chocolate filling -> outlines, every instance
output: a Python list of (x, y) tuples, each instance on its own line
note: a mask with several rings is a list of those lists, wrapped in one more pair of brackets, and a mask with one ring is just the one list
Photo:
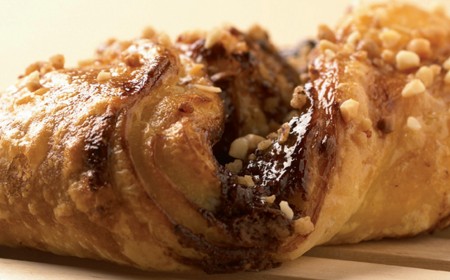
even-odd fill
[[(278, 265), (273, 255), (287, 238), (295, 233), (295, 220), (308, 215), (315, 224), (325, 194), (327, 176), (334, 162), (335, 150), (334, 111), (332, 107), (333, 100), (320, 101), (319, 98), (330, 99), (332, 94), (322, 96), (314, 90), (312, 83), (307, 84), (304, 91), (307, 101), (296, 117), (292, 117), (288, 122), (290, 129), (286, 139), (282, 141), (276, 139), (268, 149), (256, 150), (254, 156), (243, 161), (243, 167), (238, 174), (233, 174), (222, 165), (233, 160), (228, 154), (231, 143), (237, 138), (250, 132), (245, 130), (246, 121), (241, 110), (250, 110), (240, 103), (243, 99), (241, 95), (248, 95), (258, 109), (264, 113), (265, 121), (275, 123), (279, 126), (290, 112), (289, 100), (282, 100), (283, 90), (288, 90), (291, 96), (295, 86), (300, 85), (299, 74), (268, 42), (267, 38), (256, 40), (233, 29), (230, 33), (246, 42), (250, 49), (246, 52), (230, 54), (220, 42), (209, 48), (204, 48), (205, 40), (201, 38), (190, 44), (187, 52), (194, 60), (207, 66), (208, 73), (216, 86), (221, 88), (226, 117), (222, 138), (213, 148), (217, 161), (221, 164), (218, 176), (222, 184), (221, 202), (215, 214), (200, 209), (211, 225), (219, 226), (236, 241), (232, 244), (212, 244), (203, 237), (180, 225), (175, 228), (183, 245), (205, 253), (205, 258), (197, 260), (181, 258), (182, 262), (199, 266), (207, 272), (230, 272), (244, 270), (260, 270)], [(280, 75), (287, 79), (287, 83), (275, 79), (267, 81), (265, 76), (259, 71), (260, 63), (277, 72), (268, 75)], [(244, 186), (237, 181), (238, 176), (252, 176), (255, 187)], [(279, 203), (283, 201), (288, 202), (294, 214), (291, 220), (282, 210)], [(264, 108), (263, 100), (274, 97), (279, 99), (276, 108)], [(312, 154), (322, 154), (318, 162), (309, 162)], [(275, 195), (274, 203), (269, 203), (262, 198)], [(267, 133), (262, 125), (252, 133)], [(317, 166), (319, 170), (311, 170), (311, 166)], [(311, 172), (317, 172), (320, 176), (312, 176)]]

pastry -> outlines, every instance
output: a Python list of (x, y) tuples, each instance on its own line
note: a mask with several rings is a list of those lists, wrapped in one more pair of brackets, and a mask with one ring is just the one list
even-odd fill
[(75, 68), (65, 68), (62, 55), (30, 65), (18, 83), (0, 95), (0, 245), (25, 246), (59, 254), (106, 260), (147, 270), (173, 271), (199, 269), (209, 272), (225, 272), (266, 269), (298, 257), (311, 248), (320, 244), (353, 243), (371, 239), (409, 236), (448, 226), (450, 222), (450, 44), (450, 21), (442, 11), (429, 12), (408, 4), (394, 3), (354, 7), (333, 30), (321, 25), (318, 40), (305, 49), (283, 56), (260, 27), (256, 27), (245, 33), (231, 27), (223, 27), (210, 32), (183, 33), (174, 44), (164, 35), (148, 29), (141, 38), (130, 41), (109, 41), (100, 47), (94, 59), (83, 61)]

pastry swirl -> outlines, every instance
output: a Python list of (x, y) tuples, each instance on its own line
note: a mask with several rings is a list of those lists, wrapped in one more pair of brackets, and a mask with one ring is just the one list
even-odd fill
[(17, 84), (0, 95), (0, 245), (31, 247), (59, 254), (107, 260), (144, 269), (169, 271), (199, 268), (208, 272), (225, 272), (266, 269), (299, 256), (314, 246), (326, 243), (351, 243), (378, 238), (408, 236), (450, 225), (450, 116), (449, 105), (450, 75), (450, 20), (440, 12), (428, 12), (407, 4), (391, 3), (354, 8), (333, 30), (324, 29), (315, 47), (301, 54), (302, 65), (291, 65), (270, 42), (266, 32), (256, 27), (246, 33), (226, 26), (209, 33), (185, 33), (173, 44), (162, 35), (149, 30), (144, 37), (131, 41), (110, 41), (99, 48), (93, 60), (82, 62), (78, 68), (64, 68), (62, 56), (31, 65)]

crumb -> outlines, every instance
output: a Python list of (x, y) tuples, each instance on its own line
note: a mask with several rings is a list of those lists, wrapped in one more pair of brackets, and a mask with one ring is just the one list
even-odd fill
[(212, 92), (215, 93), (220, 93), (222, 91), (219, 87), (203, 85), (199, 84), (194, 84), (193, 86), (201, 90), (206, 91)]
[(413, 80), (406, 84), (401, 93), (402, 96), (405, 97), (410, 97), (418, 95), (425, 92), (426, 88), (424, 84), (421, 80), (417, 79), (413, 79)]
[(414, 131), (419, 131), (422, 127), (420, 123), (417, 118), (411, 116), (407, 118), (407, 122), (406, 126), (410, 129)]
[(242, 160), (238, 159), (235, 159), (234, 161), (227, 164), (225, 166), (228, 170), (234, 174), (237, 174), (242, 170), (243, 164)]
[(422, 81), (425, 86), (426, 87), (427, 87), (431, 86), (434, 80), (434, 74), (431, 68), (426, 66), (423, 66), (416, 72), (415, 77)]
[(275, 202), (276, 198), (276, 196), (274, 195), (270, 195), (272, 196), (265, 197), (261, 197), (262, 200), (267, 203), (271, 204)]
[(287, 201), (282, 201), (279, 203), (280, 209), (286, 217), (287, 218), (291, 220), (293, 219), (294, 215), (294, 213), (292, 209), (289, 205)]
[(396, 65), (397, 69), (402, 70), (407, 70), (409, 69), (418, 67), (420, 64), (420, 58), (415, 52), (407, 51), (401, 50), (403, 51), (398, 52), (396, 56)]
[(284, 123), (280, 128), (278, 131), (278, 140), (280, 144), (282, 144), (286, 142), (289, 136), (290, 132), (290, 125), (288, 123)]
[(345, 101), (340, 105), (340, 112), (345, 122), (349, 122), (355, 118), (358, 114), (359, 106), (359, 102), (354, 100), (355, 99), (349, 99)]
[(408, 50), (415, 53), (421, 57), (422, 58), (428, 58), (431, 54), (431, 46), (430, 42), (426, 39), (421, 38), (417, 38), (412, 40), (408, 43), (407, 50)]
[(109, 81), (111, 78), (111, 73), (109, 72), (107, 72), (103, 70), (99, 72), (97, 76), (97, 81), (101, 83), (103, 83)]
[(50, 62), (55, 69), (63, 69), (64, 67), (65, 61), (65, 57), (63, 55), (59, 54), (54, 56), (53, 55), (50, 59)]
[(243, 185), (249, 187), (254, 187), (255, 185), (255, 184), (252, 177), (250, 175), (246, 175), (244, 176), (238, 176), (237, 179), (238, 184)]

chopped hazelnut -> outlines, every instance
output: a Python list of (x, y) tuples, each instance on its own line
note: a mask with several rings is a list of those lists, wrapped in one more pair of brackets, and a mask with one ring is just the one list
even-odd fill
[(39, 72), (40, 70), (40, 63), (38, 62), (36, 62), (31, 64), (26, 68), (25, 73), (25, 75), (28, 75), (35, 71)]
[(448, 71), (445, 76), (444, 78), (444, 82), (448, 85), (450, 85), (450, 71)]
[(27, 76), (26, 76), (24, 81), (25, 83), (25, 85), (30, 92), (33, 92), (41, 88), (40, 79), (40, 74), (38, 71), (34, 71)]
[(361, 34), (359, 32), (355, 31), (356, 32), (352, 32), (348, 37), (347, 40), (347, 44), (352, 45), (350, 46), (355, 46), (360, 39), (361, 39)]
[(355, 118), (358, 114), (359, 106), (359, 102), (354, 100), (355, 99), (349, 99), (345, 101), (340, 105), (340, 112), (345, 122), (348, 122)]
[(253, 150), (257, 148), (258, 144), (263, 141), (266, 140), (264, 137), (254, 134), (247, 134), (247, 135), (243, 137), (247, 139), (249, 150)]
[(101, 83), (105, 82), (111, 79), (111, 73), (109, 72), (107, 72), (103, 70), (99, 72), (97, 76), (97, 81)]
[(318, 46), (321, 51), (324, 52), (327, 50), (331, 50), (335, 52), (336, 51), (338, 50), (338, 46), (335, 44), (327, 40), (321, 40)]
[(43, 95), (49, 91), (49, 88), (42, 87), (40, 88), (35, 91), (34, 90), (34, 95), (42, 96)]
[(387, 48), (391, 48), (396, 46), (400, 40), (401, 38), (401, 34), (394, 30), (390, 29), (384, 29), (380, 32), (379, 36), (379, 40), (380, 39), (383, 45), (383, 47)]
[(151, 27), (146, 27), (143, 31), (141, 35), (142, 38), (151, 39), (156, 35), (156, 34), (155, 30)]
[(265, 197), (261, 197), (261, 199), (267, 203), (271, 204), (275, 202), (276, 198), (276, 196), (274, 195), (270, 195), (272, 196)]
[(380, 55), (380, 50), (378, 44), (376, 44), (373, 40), (369, 39), (365, 39), (363, 40), (362, 40), (358, 43), (357, 50), (361, 50), (366, 51), (367, 55), (372, 58), (377, 57)]
[(280, 144), (282, 144), (287, 141), (288, 138), (290, 133), (290, 125), (288, 123), (284, 123), (280, 128), (278, 131), (278, 140)]
[(303, 217), (295, 221), (295, 232), (298, 234), (303, 235), (307, 235), (314, 231), (315, 227), (311, 220), (310, 216), (305, 216), (307, 217)]
[(324, 24), (320, 25), (319, 24), (318, 33), (318, 38), (321, 39), (327, 40), (331, 42), (335, 42), (336, 41), (336, 37), (334, 32), (326, 25), (322, 25)]
[(292, 209), (289, 205), (287, 201), (282, 201), (279, 203), (280, 209), (283, 213), (288, 219), (292, 220), (294, 216), (294, 213)]
[(432, 85), (434, 78), (434, 74), (430, 67), (424, 66), (422, 66), (416, 73), (416, 78), (420, 79), (426, 87), (428, 87)]
[(266, 40), (268, 39), (268, 35), (266, 31), (260, 26), (256, 24), (251, 27), (248, 32), (249, 36), (251, 36), (251, 38), (258, 40)]
[(410, 129), (414, 131), (419, 131), (422, 127), (420, 123), (417, 119), (417, 118), (411, 116), (407, 118), (407, 122), (406, 126)]
[(272, 140), (276, 140), (278, 138), (278, 134), (274, 132), (273, 132), (267, 135), (268, 140), (269, 139)]
[(299, 86), (295, 88), (292, 98), (290, 102), (291, 107), (295, 109), (302, 109), (305, 104), (306, 104), (307, 100), (307, 99), (306, 95), (302, 93), (303, 89), (303, 87), (301, 86)]
[(62, 69), (64, 68), (65, 60), (64, 56), (60, 54), (53, 56), (50, 58), (50, 62), (55, 69)]
[(249, 187), (254, 187), (255, 185), (255, 184), (252, 177), (250, 175), (246, 175), (244, 176), (238, 176), (237, 179), (238, 184), (243, 185)]
[(402, 50), (403, 51), (398, 52), (396, 56), (396, 65), (397, 69), (402, 70), (407, 70), (409, 69), (418, 67), (420, 64), (420, 57), (415, 53), (410, 51), (406, 51)]
[(395, 54), (392, 50), (388, 50), (386, 49), (384, 50), (383, 50), (381, 54), (381, 58), (385, 61), (389, 63), (394, 63), (395, 61)]
[(417, 54), (422, 58), (426, 58), (430, 56), (431, 54), (431, 49), (430, 42), (426, 39), (421, 38), (417, 38), (410, 41), (406, 49)]
[(336, 57), (336, 53), (333, 50), (327, 49), (324, 52), (325, 58), (327, 62), (328, 60), (328, 62), (332, 60)]
[(442, 64), (444, 65), (442, 65), (445, 70), (450, 70), (450, 58), (449, 58)]
[(257, 149), (263, 151), (261, 150), (266, 150), (268, 148), (272, 145), (272, 141), (268, 139), (264, 140), (258, 143), (257, 148)]
[(15, 105), (23, 105), (29, 103), (33, 101), (33, 99), (32, 95), (28, 94), (23, 94), (25, 95), (22, 95), (15, 100)]
[(418, 79), (415, 79), (406, 84), (401, 93), (402, 96), (405, 97), (410, 97), (418, 95), (425, 92), (426, 88), (422, 81)]
[(129, 54), (125, 57), (125, 61), (128, 66), (133, 67), (137, 67), (141, 65), (141, 55), (138, 53), (131, 53), (133, 54)]
[(236, 139), (230, 144), (229, 154), (230, 156), (239, 159), (244, 160), (246, 159), (249, 148), (249, 145), (247, 139), (246, 139), (242, 137)]
[(44, 63), (40, 68), (40, 73), (43, 75), (50, 72), (55, 70), (55, 68), (49, 63)]
[(37, 82), (28, 82), (26, 85), (27, 89), (31, 92), (34, 92), (41, 88), (41, 86), (39, 82), (35, 83)]
[(194, 84), (193, 86), (201, 90), (207, 91), (215, 93), (220, 93), (222, 90), (218, 87), (204, 85), (198, 84)]
[(242, 160), (238, 159), (235, 159), (234, 161), (227, 164), (225, 164), (225, 166), (228, 170), (234, 174), (238, 174), (241, 170), (243, 166)]
[(434, 64), (430, 66), (430, 69), (433, 71), (434, 75), (435, 76), (436, 76), (440, 75), (442, 68), (442, 67), (436, 64)]

